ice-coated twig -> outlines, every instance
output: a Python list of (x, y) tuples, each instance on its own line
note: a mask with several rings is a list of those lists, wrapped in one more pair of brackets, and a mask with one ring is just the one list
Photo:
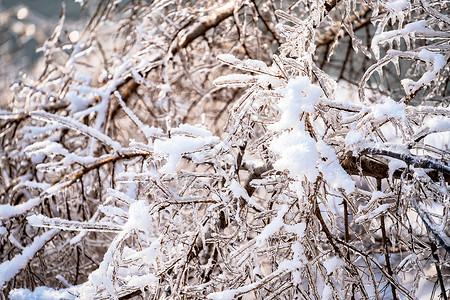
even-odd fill
[(433, 236), (446, 251), (450, 254), (450, 237), (443, 231), (442, 227), (437, 224), (436, 223), (431, 216), (428, 210), (422, 202), (417, 194), (415, 194), (410, 197), (413, 206), (426, 226)]
[(95, 222), (87, 222), (71, 221), (59, 218), (51, 218), (41, 215), (33, 215), (27, 217), (28, 222), (33, 226), (40, 227), (55, 228), (63, 230), (76, 231), (83, 231), (110, 232), (118, 232), (122, 230), (122, 227), (111, 223)]
[(44, 111), (34, 111), (29, 113), (32, 118), (43, 121), (61, 125), (68, 128), (78, 131), (85, 135), (96, 139), (97, 140), (110, 147), (117, 152), (123, 147), (117, 142), (113, 140), (108, 136), (102, 133), (71, 118), (48, 113)]

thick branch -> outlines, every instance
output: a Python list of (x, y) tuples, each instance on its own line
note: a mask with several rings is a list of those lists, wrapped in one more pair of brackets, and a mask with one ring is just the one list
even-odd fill
[[(406, 163), (419, 168), (427, 168), (434, 169), (426, 172), (429, 177), (434, 181), (439, 181), (440, 176), (439, 172), (441, 172), (446, 183), (450, 183), (450, 178), (449, 167), (440, 164), (433, 160), (429, 160), (417, 157), (413, 155), (407, 155), (395, 153), (390, 151), (379, 150), (375, 151), (363, 151), (361, 157), (353, 157), (352, 152), (346, 153), (342, 162), (341, 163), (342, 167), (351, 175), (361, 175), (362, 170), (362, 175), (381, 179), (389, 177), (389, 168), (388, 164), (384, 162), (363, 154), (378, 154), (402, 160)], [(405, 169), (398, 169), (393, 174), (393, 178), (399, 179), (404, 170)]]
[(376, 154), (386, 156), (397, 159), (401, 160), (408, 164), (418, 168), (427, 168), (436, 170), (442, 172), (447, 175), (450, 175), (450, 167), (441, 163), (437, 160), (431, 157), (421, 157), (410, 154), (402, 153), (397, 153), (389, 150), (383, 149), (372, 148), (368, 148), (361, 151), (361, 154)]

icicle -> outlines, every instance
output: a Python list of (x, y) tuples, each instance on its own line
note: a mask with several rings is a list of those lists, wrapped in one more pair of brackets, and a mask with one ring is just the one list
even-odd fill
[(389, 48), (389, 49), (393, 49), (393, 39), (390, 39), (386, 42), (388, 42)]
[(410, 39), (409, 36), (403, 36), (403, 38), (405, 42), (407, 50), (409, 51), (411, 47)]
[(391, 12), (390, 14), (389, 12), (389, 16), (392, 27), (396, 22), (397, 18), (396, 14)]
[(401, 12), (397, 15), (399, 22), (398, 30), (399, 28), (399, 30), (402, 29), (404, 20), (404, 16), (402, 12)]
[(373, 8), (372, 18), (375, 19), (377, 16), (379, 12), (379, 2), (377, 1), (376, 0)]
[(400, 76), (400, 69), (399, 60), (398, 56), (394, 56), (391, 61), (394, 64), (397, 75)]
[(398, 49), (401, 49), (401, 37), (400, 36), (396, 36), (395, 39), (395, 41), (397, 45)]
[(371, 49), (374, 54), (375, 58), (378, 60), (380, 57), (380, 53), (378, 44), (375, 42), (374, 41), (371, 45)]

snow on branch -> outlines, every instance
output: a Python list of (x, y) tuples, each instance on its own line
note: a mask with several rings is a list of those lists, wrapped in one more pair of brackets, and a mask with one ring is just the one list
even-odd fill
[(44, 111), (34, 111), (30, 113), (32, 118), (46, 122), (50, 122), (56, 124), (62, 125), (63, 126), (80, 132), (85, 135), (89, 136), (96, 139), (106, 145), (110, 147), (115, 151), (119, 151), (122, 147), (118, 142), (112, 140), (111, 138), (104, 134), (83, 124), (80, 123), (72, 118), (51, 114)]
[(42, 235), (35, 237), (32, 243), (28, 246), (23, 249), (21, 254), (17, 254), (15, 257), (10, 260), (5, 261), (0, 264), (0, 287), (4, 287), (5, 284), (13, 278), (33, 259), (37, 252), (41, 250), (59, 231), (58, 229), (53, 229), (43, 233)]

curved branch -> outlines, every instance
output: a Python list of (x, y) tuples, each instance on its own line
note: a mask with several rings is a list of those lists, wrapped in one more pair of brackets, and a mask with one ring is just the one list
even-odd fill
[(170, 47), (170, 54), (174, 55), (184, 48), (193, 41), (197, 38), (201, 36), (206, 33), (206, 31), (220, 24), (224, 20), (232, 15), (237, 4), (237, 1), (233, 0), (228, 2), (224, 5), (215, 9), (209, 14), (199, 19), (199, 21), (188, 27), (186, 31), (176, 37), (176, 38), (172, 43)]

